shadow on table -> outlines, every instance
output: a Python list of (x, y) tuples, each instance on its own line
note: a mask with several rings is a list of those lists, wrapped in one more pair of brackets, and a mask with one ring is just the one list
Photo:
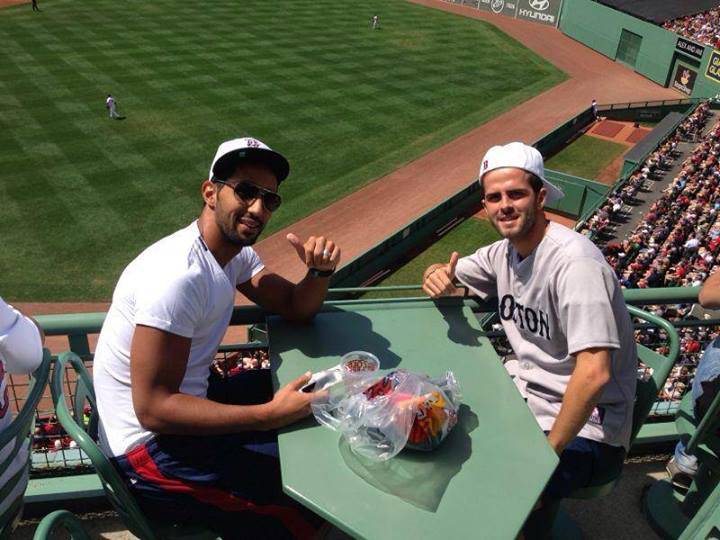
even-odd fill
[(457, 344), (469, 346), (478, 346), (480, 343), (480, 338), (484, 336), (484, 332), (471, 326), (461, 306), (444, 306), (440, 304), (438, 308), (443, 318), (448, 325), (447, 334), (448, 339)]
[(352, 471), (374, 487), (384, 492), (397, 497), (421, 509), (431, 512), (436, 511), (451, 480), (460, 470), (463, 464), (470, 457), (472, 444), (470, 433), (478, 427), (478, 418), (466, 404), (460, 407), (457, 425), (440, 447), (431, 452), (423, 452), (406, 450), (390, 460), (382, 462), (373, 462), (353, 453), (344, 438), (340, 438), (339, 447), (340, 453), (345, 463)]
[[(275, 369), (282, 364), (281, 354), (288, 351), (297, 350), (308, 358), (317, 358), (336, 357), (337, 362), (340, 356), (352, 351), (359, 350), (370, 352), (378, 357), (381, 369), (392, 369), (400, 364), (401, 358), (389, 349), (392, 344), (387, 338), (372, 329), (372, 320), (358, 313), (339, 310), (317, 314), (314, 322), (307, 324), (290, 323), (274, 316), (270, 322), (272, 337), (270, 350)], [(331, 339), (317, 339), (312, 336), (314, 325), (322, 325), (323, 331), (328, 333)], [(325, 370), (338, 362), (325, 365), (320, 363), (313, 371)]]

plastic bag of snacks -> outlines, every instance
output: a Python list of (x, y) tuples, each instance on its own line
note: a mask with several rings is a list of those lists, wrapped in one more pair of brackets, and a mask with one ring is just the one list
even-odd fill
[(315, 417), (320, 423), (340, 432), (354, 452), (364, 457), (377, 461), (384, 461), (396, 455), (404, 448), (426, 451), (433, 450), (441, 443), (456, 424), (461, 397), (459, 385), (451, 371), (436, 379), (403, 370), (395, 370), (383, 376), (375, 372), (360, 371), (342, 373), (331, 381), (319, 381), (314, 390), (323, 390), (312, 406)]

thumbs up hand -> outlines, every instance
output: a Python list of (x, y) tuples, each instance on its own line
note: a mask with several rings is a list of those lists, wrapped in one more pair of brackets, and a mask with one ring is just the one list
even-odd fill
[(294, 248), (298, 256), (308, 268), (312, 268), (323, 271), (330, 270), (334, 270), (340, 262), (341, 250), (333, 241), (321, 236), (317, 237), (312, 236), (304, 243), (294, 233), (290, 233), (285, 237)]
[(453, 252), (448, 263), (431, 265), (425, 272), (423, 278), (423, 291), (429, 296), (434, 299), (444, 296), (452, 295), (457, 293), (457, 289), (454, 285), (454, 281), (456, 276), (456, 268), (459, 257), (459, 252)]

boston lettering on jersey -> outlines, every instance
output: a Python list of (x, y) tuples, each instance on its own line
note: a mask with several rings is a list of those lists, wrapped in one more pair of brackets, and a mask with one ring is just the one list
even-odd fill
[(535, 310), (529, 307), (523, 305), (516, 301), (512, 295), (506, 294), (501, 299), (499, 305), (499, 312), (501, 319), (506, 321), (511, 320), (522, 329), (526, 329), (534, 334), (538, 334), (550, 341), (551, 339), (548, 314), (539, 309)]

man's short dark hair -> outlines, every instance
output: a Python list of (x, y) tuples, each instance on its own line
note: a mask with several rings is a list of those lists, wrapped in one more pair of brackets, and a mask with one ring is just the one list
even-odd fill
[[(543, 181), (536, 175), (532, 173), (525, 171), (529, 176), (529, 182), (531, 187), (536, 195), (544, 186)], [(481, 200), (484, 200), (485, 196), (484, 186), (480, 181), (480, 194)]]

